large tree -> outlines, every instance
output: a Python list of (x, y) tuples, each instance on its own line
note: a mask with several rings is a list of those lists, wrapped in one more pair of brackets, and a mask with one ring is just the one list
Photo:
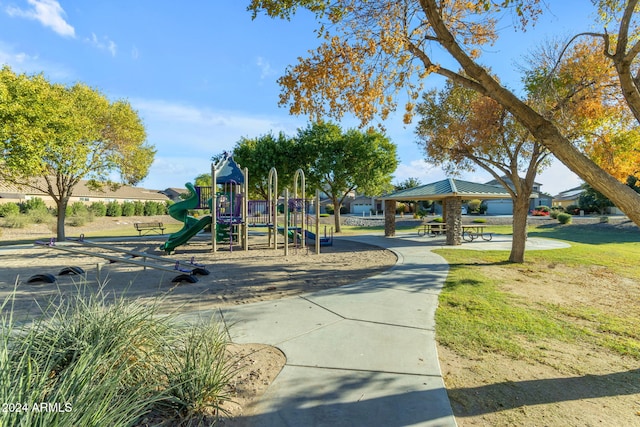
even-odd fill
[(254, 138), (248, 138), (244, 137), (237, 142), (233, 149), (233, 159), (243, 167), (247, 167), (249, 171), (249, 190), (253, 195), (268, 199), (268, 179), (271, 168), (275, 168), (278, 175), (278, 185), (280, 189), (291, 186), (295, 172), (299, 168), (304, 167), (304, 161), (301, 157), (300, 150), (296, 149), (294, 140), (281, 132), (276, 136), (270, 133)]
[(462, 170), (472, 171), (479, 167), (491, 174), (509, 193), (513, 202), (513, 235), (511, 251), (509, 258), (510, 262), (524, 262), (528, 213), (530, 201), (536, 175), (544, 165), (549, 153), (544, 147), (532, 138), (530, 133), (514, 120), (512, 116), (493, 100), (474, 91), (449, 82), (441, 91), (432, 90), (424, 94), (422, 102), (416, 108), (421, 117), (417, 126), (418, 144), (423, 147), (427, 161), (442, 166), (452, 174)]
[[(427, 75), (436, 73), (492, 99), (508, 111), (541, 143), (571, 170), (610, 199), (636, 223), (640, 225), (640, 196), (608, 173), (582, 152), (553, 120), (534, 108), (506, 87), (481, 62), (481, 48), (497, 39), (496, 22), (507, 11), (512, 11), (524, 27), (542, 13), (538, 0), (470, 1), (462, 0), (388, 0), (374, 2), (361, 0), (296, 0), (285, 2), (274, 0), (251, 0), (249, 7), (255, 17), (261, 10), (270, 16), (290, 19), (298, 8), (304, 8), (315, 14), (319, 22), (318, 35), (322, 41), (319, 47), (290, 67), (279, 81), (282, 87), (281, 104), (289, 105), (291, 113), (323, 117), (341, 118), (347, 112), (355, 114), (365, 124), (379, 116), (383, 119), (398, 106), (398, 92), (402, 90), (408, 93), (405, 120), (410, 121)], [(637, 27), (632, 26), (637, 0), (625, 3), (617, 1), (600, 2), (604, 7), (614, 5), (607, 16), (619, 23), (619, 32), (612, 38), (603, 33), (607, 48), (605, 56), (616, 64), (623, 94), (634, 112), (640, 119), (640, 94), (635, 77), (636, 59), (640, 52)]]
[(97, 187), (108, 181), (113, 172), (120, 172), (121, 182), (134, 185), (145, 177), (152, 162), (155, 152), (154, 148), (145, 142), (146, 133), (140, 118), (127, 101), (122, 100), (111, 102), (101, 93), (81, 83), (70, 86), (50, 83), (43, 75), (16, 74), (6, 66), (0, 72), (0, 148), (3, 154), (0, 167), (0, 178), (8, 182), (42, 191), (52, 197), (56, 204), (57, 212), (57, 240), (65, 240), (65, 215), (68, 202), (79, 180), (88, 179)]
[(306, 178), (311, 187), (319, 188), (330, 197), (334, 206), (335, 230), (340, 233), (340, 208), (346, 197), (354, 191), (371, 196), (379, 195), (391, 188), (392, 175), (398, 164), (395, 145), (379, 132), (370, 130), (365, 132), (353, 129), (343, 132), (338, 125), (330, 123), (315, 123), (299, 130), (296, 138), (307, 159)]

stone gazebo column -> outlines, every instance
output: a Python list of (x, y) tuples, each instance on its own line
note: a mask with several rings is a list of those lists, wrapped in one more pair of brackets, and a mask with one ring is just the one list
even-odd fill
[(462, 219), (461, 217), (462, 197), (453, 197), (445, 199), (444, 204), (446, 224), (447, 229), (446, 234), (446, 245), (462, 245)]
[(385, 237), (391, 237), (395, 236), (396, 226), (395, 222), (396, 204), (397, 202), (394, 200), (384, 200), (385, 220)]

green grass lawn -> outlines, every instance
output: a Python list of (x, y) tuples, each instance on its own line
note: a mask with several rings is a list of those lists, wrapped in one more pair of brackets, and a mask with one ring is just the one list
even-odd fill
[[(562, 342), (584, 341), (640, 360), (640, 321), (637, 317), (623, 316), (593, 307), (532, 303), (502, 289), (500, 281), (493, 278), (490, 267), (498, 265), (507, 269), (526, 269), (529, 274), (522, 275), (520, 286), (535, 285), (535, 278), (553, 274), (550, 266), (561, 264), (570, 268), (605, 268), (607, 273), (630, 279), (640, 278), (640, 233), (636, 230), (627, 231), (595, 226), (580, 226), (545, 225), (530, 228), (529, 236), (563, 240), (572, 243), (570, 248), (554, 250), (527, 252), (525, 264), (509, 264), (507, 251), (477, 251), (444, 249), (436, 251), (450, 263), (450, 272), (440, 297), (440, 304), (436, 315), (438, 342), (467, 357), (489, 351), (502, 353), (514, 358), (537, 357), (530, 344), (550, 339)], [(558, 286), (562, 286), (562, 279), (558, 277)]]

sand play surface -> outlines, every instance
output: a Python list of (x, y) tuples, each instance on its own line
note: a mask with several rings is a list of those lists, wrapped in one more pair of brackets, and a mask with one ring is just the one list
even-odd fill
[[(0, 296), (2, 300), (13, 291), (17, 282), (14, 314), (31, 316), (39, 313), (38, 304), (43, 305), (63, 295), (77, 293), (78, 289), (95, 291), (101, 287), (106, 294), (151, 301), (162, 297), (162, 307), (183, 312), (208, 309), (230, 304), (241, 304), (278, 298), (344, 285), (381, 272), (391, 267), (397, 259), (390, 251), (344, 240), (336, 240), (334, 246), (324, 247), (318, 256), (312, 250), (291, 248), (285, 257), (284, 250), (268, 249), (265, 236), (250, 237), (250, 251), (235, 249), (231, 252), (227, 246), (215, 253), (210, 252), (211, 246), (208, 235), (198, 236), (169, 256), (156, 249), (165, 239), (161, 236), (134, 237), (115, 241), (98, 241), (103, 245), (152, 254), (187, 263), (193, 258), (196, 263), (204, 265), (211, 274), (199, 277), (198, 283), (171, 282), (180, 272), (170, 272), (119, 262), (112, 263), (100, 257), (66, 252), (44, 246), (23, 245), (16, 249), (0, 248)], [(56, 283), (27, 282), (32, 275), (49, 273), (56, 277)], [(121, 257), (126, 255), (100, 248), (74, 245), (73, 248)], [(80, 275), (57, 275), (64, 267), (81, 267), (85, 273)], [(173, 262), (149, 261), (173, 269)]]

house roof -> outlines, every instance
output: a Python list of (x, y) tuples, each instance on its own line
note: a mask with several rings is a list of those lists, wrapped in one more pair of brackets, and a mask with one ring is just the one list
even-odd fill
[(449, 178), (444, 180), (396, 192), (380, 197), (384, 200), (440, 200), (452, 197), (460, 197), (464, 199), (499, 199), (510, 198), (508, 191), (501, 186), (490, 185), (477, 183)]
[(581, 186), (566, 190), (554, 196), (553, 195), (553, 200), (561, 201), (562, 200), (573, 200), (578, 198), (583, 191), (584, 193), (584, 189), (581, 184)]
[[(125, 185), (121, 185), (118, 189), (113, 190), (107, 185), (104, 186), (103, 191), (91, 189), (88, 185), (88, 180), (82, 180), (74, 187), (73, 194), (74, 197), (109, 198), (120, 199), (136, 199), (164, 201), (168, 199), (166, 195), (157, 190), (147, 189), (139, 187), (133, 187)], [(0, 181), (0, 193), (7, 195), (10, 194), (40, 196), (47, 196), (47, 194), (29, 187), (17, 185), (8, 182)]]

